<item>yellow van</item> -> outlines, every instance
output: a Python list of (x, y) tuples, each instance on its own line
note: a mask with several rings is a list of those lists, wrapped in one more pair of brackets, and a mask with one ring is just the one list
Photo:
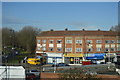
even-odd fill
[(27, 61), (27, 63), (34, 65), (40, 65), (41, 64), (40, 59), (36, 58), (28, 58)]

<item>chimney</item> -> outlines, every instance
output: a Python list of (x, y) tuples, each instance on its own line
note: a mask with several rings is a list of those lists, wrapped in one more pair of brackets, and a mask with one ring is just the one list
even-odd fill
[(52, 28), (50, 31), (54, 31)]
[(100, 31), (100, 29), (97, 30)]
[(68, 28), (65, 28), (65, 31), (68, 31)]
[(85, 31), (85, 29), (82, 29), (82, 31)]

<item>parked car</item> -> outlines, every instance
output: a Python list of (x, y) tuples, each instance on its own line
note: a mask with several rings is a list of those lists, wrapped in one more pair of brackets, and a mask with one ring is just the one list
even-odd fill
[(26, 73), (26, 80), (36, 80), (36, 78), (35, 74), (31, 73)]
[(89, 71), (84, 74), (86, 75), (93, 75), (91, 76), (96, 75), (97, 75), (97, 72), (89, 72)]
[(38, 77), (40, 76), (40, 72), (36, 70), (26, 70), (26, 73), (31, 73)]
[(52, 67), (57, 66), (55, 67), (66, 66), (71, 66), (65, 63), (59, 63), (57, 64), (53, 64)]

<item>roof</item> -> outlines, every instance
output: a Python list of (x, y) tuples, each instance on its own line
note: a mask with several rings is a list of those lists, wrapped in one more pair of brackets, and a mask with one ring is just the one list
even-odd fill
[(90, 36), (115, 36), (120, 35), (120, 33), (113, 31), (84, 31), (81, 30), (77, 31), (44, 31), (40, 33), (39, 37), (43, 37), (52, 36), (87, 36), (85, 35)]

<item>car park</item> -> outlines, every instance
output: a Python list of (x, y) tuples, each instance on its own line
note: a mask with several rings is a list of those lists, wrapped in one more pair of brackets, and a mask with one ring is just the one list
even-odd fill
[(52, 67), (57, 66), (55, 67), (66, 66), (71, 66), (65, 63), (59, 63), (57, 64), (53, 64)]

